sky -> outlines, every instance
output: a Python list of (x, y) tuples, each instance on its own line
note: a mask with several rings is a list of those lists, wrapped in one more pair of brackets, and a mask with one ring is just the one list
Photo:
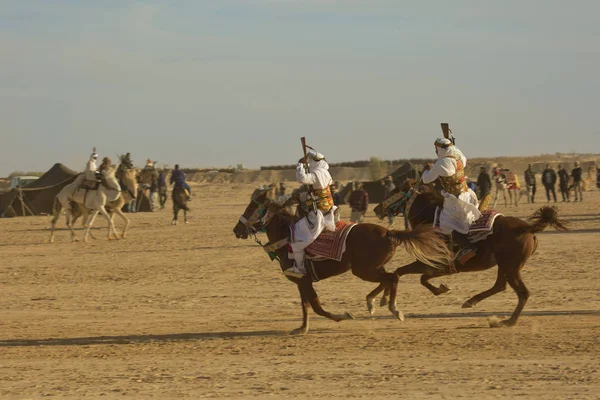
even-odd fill
[(45, 171), (58, 161), (75, 170), (82, 170), (94, 145), (101, 157), (131, 152), (135, 165), (142, 166), (147, 158), (172, 166), (177, 162), (183, 167), (214, 167), (294, 164), (301, 156), (300, 136), (333, 162), (434, 156), (433, 141), (441, 135), (440, 122), (449, 122), (460, 148), (469, 157), (519, 156), (561, 152), (599, 152), (600, 126), (600, 2), (593, 0), (437, 0), (415, 1), (393, 0), (192, 0), (162, 1), (93, 0), (0, 0), (0, 177), (15, 171)]

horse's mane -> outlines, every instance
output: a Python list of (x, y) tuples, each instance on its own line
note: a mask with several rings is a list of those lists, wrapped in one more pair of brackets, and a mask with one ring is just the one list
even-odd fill
[(294, 224), (298, 221), (298, 217), (288, 212), (283, 205), (273, 201), (269, 204), (268, 211), (274, 213), (281, 218), (284, 223), (288, 225)]
[(436, 192), (424, 192), (419, 195), (432, 207), (443, 206), (444, 200), (443, 196), (439, 194)]

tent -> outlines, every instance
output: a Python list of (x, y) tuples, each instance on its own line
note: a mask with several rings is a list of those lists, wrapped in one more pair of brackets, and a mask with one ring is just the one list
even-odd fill
[(0, 196), (0, 216), (5, 217), (9, 217), (31, 215), (48, 215), (52, 213), (55, 198), (62, 188), (74, 181), (76, 177), (79, 173), (72, 170), (59, 163), (53, 166), (43, 175), (39, 179), (20, 189), (13, 189), (8, 192), (4, 193)]
[[(404, 164), (390, 174), (394, 182), (397, 187), (403, 184), (408, 179), (418, 179), (419, 173), (414, 164), (406, 161)], [(369, 196), (369, 203), (379, 203), (384, 200), (384, 188), (381, 184), (381, 179), (385, 179), (385, 176), (375, 181), (363, 182), (363, 187), (367, 192)], [(347, 184), (340, 192), (341, 199), (344, 199), (345, 204), (353, 188), (353, 184)]]

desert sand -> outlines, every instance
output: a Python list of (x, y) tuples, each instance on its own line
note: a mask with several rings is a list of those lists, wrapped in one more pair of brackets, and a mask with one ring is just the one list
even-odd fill
[[(491, 328), (489, 319), (504, 318), (514, 310), (518, 299), (511, 289), (486, 300), (473, 309), (460, 309), (466, 299), (494, 285), (496, 270), (437, 278), (434, 283), (446, 283), (452, 290), (436, 298), (420, 285), (417, 275), (401, 278), (398, 305), (407, 317), (404, 322), (393, 320), (386, 307), (369, 316), (364, 297), (375, 285), (347, 274), (314, 284), (327, 310), (334, 312), (352, 311), (357, 320), (338, 323), (311, 314), (311, 332), (304, 337), (287, 334), (302, 323), (298, 291), (253, 241), (237, 240), (231, 232), (256, 184), (196, 184), (190, 225), (171, 226), (171, 210), (131, 215), (132, 225), (126, 240), (106, 241), (106, 223), (99, 219), (94, 233), (97, 239), (87, 243), (71, 243), (63, 219), (54, 244), (48, 243), (50, 217), (26, 217), (0, 220), (0, 399), (55, 398), (266, 398), (527, 399), (600, 399), (600, 282), (597, 262), (600, 233), (600, 191), (586, 192), (584, 204), (559, 204), (559, 215), (571, 222), (571, 232), (563, 233), (548, 230), (539, 235), (540, 247), (523, 270), (523, 278), (532, 295), (516, 328)], [(506, 214), (527, 218), (539, 205), (522, 204), (517, 208), (497, 207)], [(411, 260), (400, 248), (388, 266), (390, 270)], [(366, 222), (380, 223), (370, 211)], [(343, 216), (349, 217), (349, 208), (343, 205)]]

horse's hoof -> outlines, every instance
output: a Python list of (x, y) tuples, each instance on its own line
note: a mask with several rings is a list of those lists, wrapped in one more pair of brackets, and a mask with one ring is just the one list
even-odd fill
[(462, 306), (461, 308), (473, 308), (474, 306), (474, 304), (473, 304), (468, 301), (466, 301)]
[(368, 299), (367, 304), (368, 311), (370, 315), (374, 315), (375, 311), (375, 307), (373, 305), (373, 301)]
[(440, 284), (439, 288), (438, 295), (441, 294), (445, 293), (451, 290), (450, 289), (450, 288), (444, 284)]
[(392, 313), (396, 319), (397, 318), (400, 321), (404, 321), (404, 315), (402, 311), (396, 310), (397, 311), (393, 311)]
[(290, 335), (306, 335), (308, 332), (308, 328), (306, 327), (302, 327), (295, 329), (290, 332)]
[(172, 223), (172, 225), (177, 225), (177, 220), (173, 220)]
[(189, 224), (189, 221), (186, 221), (183, 223), (188, 224)]

